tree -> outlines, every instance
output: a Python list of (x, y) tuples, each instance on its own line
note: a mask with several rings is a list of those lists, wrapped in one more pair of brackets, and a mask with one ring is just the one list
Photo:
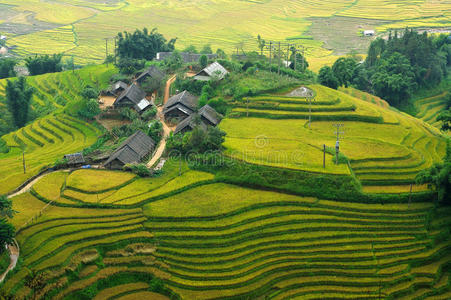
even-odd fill
[(208, 63), (208, 59), (206, 55), (201, 55), (199, 59), (199, 63), (201, 67), (201, 68), (205, 68), (206, 67)]
[(446, 131), (447, 131), (451, 130), (451, 110), (448, 108), (447, 110), (443, 111), (438, 115), (437, 120), (442, 122), (441, 130)]
[(357, 64), (355, 60), (351, 58), (347, 58), (343, 57), (336, 60), (332, 67), (332, 70), (339, 83), (339, 86), (343, 86), (348, 87), (351, 83), (353, 77), (354, 71), (357, 66)]
[(173, 51), (173, 52), (171, 55), (164, 63), (169, 72), (174, 72), (182, 67), (184, 62), (179, 52), (177, 51)]
[(257, 38), (257, 42), (259, 50), (260, 49), (262, 57), (263, 55), (263, 51), (266, 44), (265, 40), (260, 37), (262, 36), (258, 35)]
[(216, 52), (217, 55), (219, 59), (227, 59), (227, 56), (223, 49), (218, 48)]
[(325, 66), (320, 69), (318, 77), (319, 83), (326, 86), (337, 90), (339, 83), (332, 70), (333, 69), (328, 66)]
[(143, 59), (148, 60), (155, 58), (158, 52), (166, 52), (173, 51), (176, 39), (171, 39), (168, 43), (162, 34), (158, 33), (156, 28), (149, 32), (146, 27), (142, 31), (137, 29), (132, 34), (125, 31), (122, 33), (118, 33), (117, 38), (117, 55), (121, 58), (125, 58), (141, 60)]
[(78, 112), (78, 116), (82, 118), (88, 119), (92, 119), (101, 112), (97, 99), (85, 99), (81, 100), (81, 106)]
[(423, 184), (427, 183), (431, 187), (437, 192), (437, 197), (438, 201), (447, 203), (448, 205), (451, 201), (451, 147), (448, 141), (446, 154), (445, 159), (443, 163), (438, 163), (434, 164), (431, 168), (422, 171), (416, 176), (416, 180), (417, 184)]
[(302, 54), (296, 51), (294, 51), (293, 52), (294, 48), (290, 57), (290, 60), (292, 63), (290, 67), (290, 68), (294, 69), (296, 65), (296, 70), (303, 71), (304, 71), (308, 68), (309, 64), (304, 56), (302, 56)]
[(143, 68), (144, 68), (145, 62), (144, 60), (135, 59), (126, 57), (120, 57), (118, 61), (117, 66), (122, 74), (129, 75), (131, 75)]
[(5, 218), (5, 217), (12, 218), (15, 213), (18, 213), (12, 209), (12, 201), (5, 195), (1, 195), (0, 198), (0, 217)]
[(17, 64), (17, 62), (15, 59), (7, 58), (3, 58), (5, 59), (0, 59), (0, 79), (5, 78), (11, 77), (15, 77), (16, 75), (14, 68)]
[(182, 52), (187, 53), (197, 54), (198, 52), (195, 46), (194, 45), (190, 45), (186, 47)]
[(149, 77), (141, 84), (141, 88), (147, 93), (152, 93), (161, 89), (162, 87), (162, 78), (150, 77)]
[(13, 117), (14, 124), (18, 129), (24, 126), (28, 120), (28, 116), (29, 112), (30, 104), (34, 89), (27, 84), (25, 77), (20, 77), (18, 80), (14, 81), (7, 80), (7, 84), (5, 89), (7, 98), (6, 102), (9, 110)]
[(62, 72), (62, 65), (61, 61), (63, 54), (53, 54), (52, 56), (46, 55), (37, 56), (33, 57), (27, 57), (25, 60), (25, 64), (31, 76), (32, 75), (38, 75), (47, 73)]
[(213, 51), (210, 45), (206, 44), (208, 45), (204, 45), (204, 46), (200, 51), (201, 54), (212, 54), (213, 52)]

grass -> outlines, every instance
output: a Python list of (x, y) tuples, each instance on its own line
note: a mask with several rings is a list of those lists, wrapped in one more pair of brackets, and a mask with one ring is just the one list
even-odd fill
[(67, 179), (66, 186), (72, 188), (89, 192), (97, 192), (112, 189), (118, 186), (122, 185), (135, 178), (134, 174), (130, 173), (115, 171), (82, 170), (77, 170), (70, 174)]

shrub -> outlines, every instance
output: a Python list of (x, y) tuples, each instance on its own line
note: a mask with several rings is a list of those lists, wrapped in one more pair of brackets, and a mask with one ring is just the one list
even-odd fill
[(134, 173), (141, 177), (148, 177), (152, 175), (151, 171), (149, 170), (145, 164), (138, 164), (134, 163), (136, 164), (127, 164), (124, 166), (124, 170), (129, 170)]
[(122, 81), (128, 84), (132, 83), (131, 82), (130, 77), (124, 74), (119, 73), (111, 76), (110, 81), (112, 83), (114, 83), (118, 81)]
[(85, 100), (81, 100), (81, 104), (80, 108), (77, 113), (79, 117), (87, 119), (92, 119), (101, 112), (99, 105), (96, 99), (88, 99), (90, 100), (83, 99)]
[(139, 119), (139, 114), (134, 110), (130, 108), (121, 108), (119, 112), (120, 115), (123, 120), (128, 120), (132, 121), (138, 119)]
[(156, 107), (153, 106), (152, 108), (147, 110), (143, 113), (142, 112), (141, 118), (146, 121), (149, 121), (155, 117), (157, 113), (157, 111)]
[(85, 87), (80, 94), (85, 99), (94, 99), (98, 97), (99, 91), (94, 88), (88, 85), (88, 86)]

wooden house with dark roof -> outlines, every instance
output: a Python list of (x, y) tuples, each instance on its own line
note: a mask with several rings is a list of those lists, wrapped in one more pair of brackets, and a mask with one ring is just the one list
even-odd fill
[(67, 165), (72, 166), (80, 166), (86, 163), (83, 155), (81, 152), (79, 152), (77, 153), (68, 154), (64, 155), (64, 159), (67, 160)]
[(136, 82), (140, 84), (144, 83), (148, 78), (153, 78), (158, 80), (162, 80), (164, 76), (164, 74), (158, 67), (154, 66), (150, 66), (148, 69), (143, 72), (137, 77)]
[(163, 109), (163, 113), (166, 120), (170, 120), (171, 119), (175, 120), (180, 121), (191, 115), (196, 110), (198, 103), (198, 97), (190, 94), (187, 90), (180, 93), (169, 98), (165, 104)]
[(205, 130), (210, 126), (217, 126), (221, 121), (223, 116), (215, 111), (212, 107), (207, 104), (200, 109), (197, 113), (193, 113), (178, 124), (174, 132), (175, 134), (180, 133), (184, 133), (193, 129), (198, 126)]
[(122, 169), (124, 165), (133, 163), (137, 163), (141, 162), (144, 158), (148, 157), (153, 151), (155, 147), (155, 141), (146, 134), (140, 130), (139, 130), (128, 138), (112, 153), (108, 159), (104, 164), (105, 167), (111, 169)]
[(139, 113), (150, 107), (152, 103), (146, 99), (146, 93), (142, 90), (135, 84), (132, 84), (123, 91), (113, 104), (115, 108), (127, 107), (131, 107), (135, 108)]
[(222, 65), (217, 62), (214, 62), (202, 70), (194, 76), (194, 79), (197, 80), (204, 81), (208, 81), (215, 77), (220, 80), (221, 80), (229, 73)]

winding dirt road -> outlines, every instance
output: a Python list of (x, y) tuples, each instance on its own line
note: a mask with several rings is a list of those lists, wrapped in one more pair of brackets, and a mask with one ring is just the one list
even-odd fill
[[(166, 146), (166, 140), (170, 133), (170, 132), (174, 130), (168, 126), (165, 122), (163, 112), (163, 106), (161, 106), (157, 108), (157, 118), (161, 121), (163, 128), (163, 136), (160, 142), (158, 147), (150, 161), (147, 163), (147, 167), (150, 168), (156, 163), (157, 163), (163, 154)], [(175, 81), (176, 77), (176, 75), (174, 75), (170, 77), (166, 83), (163, 105), (166, 103), (169, 98), (170, 94), (170, 88), (171, 84)]]

